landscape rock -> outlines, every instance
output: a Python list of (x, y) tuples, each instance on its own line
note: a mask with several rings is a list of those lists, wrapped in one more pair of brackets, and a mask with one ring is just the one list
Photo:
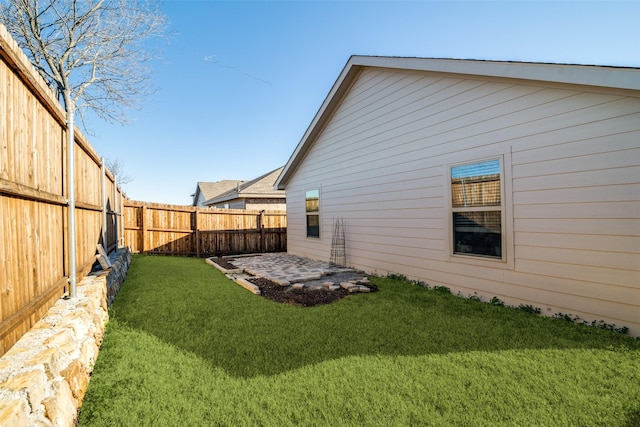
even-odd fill
[(97, 358), (99, 350), (99, 344), (96, 340), (91, 338), (86, 338), (80, 345), (80, 355), (78, 359), (83, 366), (93, 366)]
[(89, 382), (89, 375), (87, 371), (87, 367), (85, 366), (78, 359), (71, 362), (69, 365), (61, 374), (68, 384), (74, 398), (80, 403), (82, 402)]
[(50, 337), (44, 340), (41, 344), (45, 347), (53, 347), (57, 348), (61, 351), (68, 354), (72, 353), (75, 349), (75, 342), (74, 337), (70, 329), (64, 329), (60, 330)]
[(5, 388), (11, 391), (16, 391), (26, 398), (32, 408), (35, 408), (41, 405), (45, 395), (46, 389), (45, 390), (46, 377), (42, 368), (29, 371), (23, 372), (12, 377), (0, 385), (0, 387)]
[(51, 347), (52, 348), (47, 348), (35, 355), (25, 362), (25, 367), (31, 367), (39, 365), (43, 367), (47, 376), (48, 377), (52, 378), (60, 375), (60, 371), (69, 364), (70, 360), (69, 356), (64, 353), (57, 348)]
[(25, 399), (6, 400), (0, 400), (0, 426), (24, 427), (28, 426), (28, 405)]
[(68, 384), (62, 378), (51, 382), (51, 396), (44, 400), (45, 416), (51, 422), (53, 426), (65, 427), (74, 425), (77, 414), (77, 409), (78, 405), (77, 401), (73, 396)]

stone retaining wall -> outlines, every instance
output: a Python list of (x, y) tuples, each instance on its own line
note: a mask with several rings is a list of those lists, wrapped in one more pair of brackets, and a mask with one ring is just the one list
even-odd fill
[(77, 285), (77, 297), (73, 299), (60, 299), (0, 360), (0, 426), (74, 426), (76, 421), (78, 410), (82, 403), (105, 330), (108, 319), (108, 306), (124, 281), (131, 259), (131, 252), (126, 247), (113, 256), (113, 267), (96, 275), (85, 276)]
[(132, 254), (129, 247), (119, 249), (117, 253), (112, 253), (110, 256), (111, 268), (93, 273), (100, 276), (106, 274), (107, 302), (108, 307), (110, 307), (119, 291), (121, 286), (125, 279), (132, 259)]

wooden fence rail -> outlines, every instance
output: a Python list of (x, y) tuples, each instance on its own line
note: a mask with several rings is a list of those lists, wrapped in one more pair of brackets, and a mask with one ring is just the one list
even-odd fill
[[(67, 164), (67, 137), (66, 116), (55, 95), (47, 86), (3, 26), (0, 23), (0, 356), (4, 353), (45, 314), (49, 307), (67, 291), (69, 272), (69, 238), (68, 214), (69, 184)], [(116, 249), (118, 237), (123, 233), (116, 228), (121, 214), (121, 193), (112, 174), (101, 167), (102, 160), (81, 133), (76, 130), (74, 151), (76, 178), (72, 186), (76, 201), (76, 261), (78, 281), (90, 270), (95, 260), (96, 246), (99, 242), (111, 250)]]
[(218, 209), (184, 206), (177, 206), (129, 201), (124, 202), (124, 233), (125, 243), (135, 254), (140, 252), (170, 255), (181, 255), (203, 257), (237, 254), (286, 251), (286, 213), (282, 211), (250, 211), (234, 209)]

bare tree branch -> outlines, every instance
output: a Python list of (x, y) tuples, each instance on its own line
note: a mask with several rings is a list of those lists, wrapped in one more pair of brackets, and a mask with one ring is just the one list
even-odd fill
[(56, 91), (68, 112), (90, 109), (102, 118), (110, 122), (128, 123), (127, 110), (137, 107), (142, 99), (152, 91), (149, 84), (150, 62), (157, 56), (144, 44), (150, 38), (163, 36), (166, 25), (166, 17), (158, 10), (158, 2), (147, 0), (0, 0), (0, 21), (4, 24), (48, 84)]
[(125, 185), (133, 181), (133, 177), (132, 177), (126, 173), (123, 162), (121, 162), (119, 158), (112, 159), (106, 158), (105, 163), (106, 166), (112, 174), (116, 176), (117, 181), (119, 185)]

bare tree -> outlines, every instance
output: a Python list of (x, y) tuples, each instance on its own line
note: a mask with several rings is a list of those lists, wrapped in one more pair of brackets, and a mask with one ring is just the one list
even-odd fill
[(145, 47), (145, 41), (150, 37), (162, 34), (165, 22), (164, 15), (160, 13), (155, 2), (142, 0), (0, 0), (0, 20), (25, 52), (46, 82), (56, 91), (66, 110), (68, 146), (67, 170), (68, 174), (69, 280), (71, 297), (76, 297), (76, 280), (75, 181), (75, 113), (89, 107), (99, 116), (109, 121), (126, 122), (124, 110), (137, 104), (142, 96), (148, 94), (149, 60), (153, 57)]
[(0, 20), (25, 52), (46, 82), (56, 91), (68, 114), (74, 115), (77, 110), (81, 115), (84, 109), (91, 109), (100, 117), (110, 122), (127, 123), (127, 110), (138, 106), (140, 101), (149, 93), (150, 62), (154, 57), (154, 52), (144, 45), (150, 37), (161, 36), (165, 28), (165, 16), (158, 10), (156, 2), (129, 0), (6, 0), (0, 6)]
[(116, 176), (119, 185), (125, 185), (133, 181), (133, 177), (132, 177), (125, 172), (123, 161), (122, 163), (118, 157), (114, 159), (106, 158), (105, 163), (106, 167), (110, 170), (112, 174)]

